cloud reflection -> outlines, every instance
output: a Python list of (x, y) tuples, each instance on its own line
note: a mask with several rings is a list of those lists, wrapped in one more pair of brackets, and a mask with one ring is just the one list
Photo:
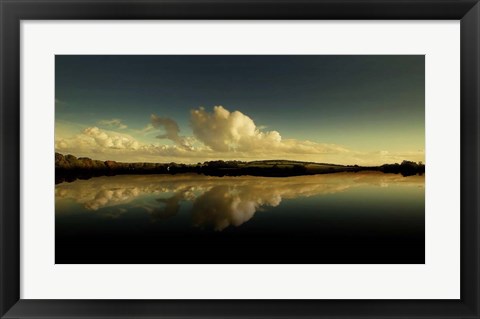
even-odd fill
[(139, 208), (148, 213), (152, 221), (161, 221), (177, 215), (184, 203), (191, 202), (191, 218), (194, 226), (202, 228), (212, 228), (218, 232), (232, 226), (239, 226), (250, 220), (258, 211), (280, 205), (283, 200), (337, 193), (360, 186), (388, 187), (392, 184), (406, 184), (413, 186), (424, 187), (424, 176), (403, 177), (399, 175), (378, 173), (339, 173), (334, 174), (277, 178), (244, 176), (236, 177), (214, 177), (199, 175), (140, 175), (100, 177), (55, 185), (57, 213), (67, 213), (68, 209), (61, 208), (72, 202), (81, 205), (84, 209), (111, 217), (120, 217), (128, 212), (130, 208)]

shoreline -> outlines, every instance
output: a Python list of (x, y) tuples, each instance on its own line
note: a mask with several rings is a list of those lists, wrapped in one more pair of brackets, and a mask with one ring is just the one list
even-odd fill
[(100, 176), (131, 175), (144, 175), (155, 174), (172, 175), (190, 173), (208, 176), (247, 176), (270, 177), (285, 177), (309, 175), (330, 174), (345, 172), (375, 171), (390, 174), (401, 174), (402, 176), (421, 175), (425, 173), (425, 164), (408, 161), (404, 161), (400, 164), (384, 164), (380, 166), (369, 166), (347, 165), (281, 160), (272, 160), (245, 162), (239, 161), (224, 161), (220, 160), (194, 164), (162, 163), (124, 163), (112, 161), (100, 161), (87, 158), (77, 158), (72, 155), (63, 155), (55, 152), (55, 183), (57, 184), (63, 181), (73, 181), (77, 179), (87, 179)]

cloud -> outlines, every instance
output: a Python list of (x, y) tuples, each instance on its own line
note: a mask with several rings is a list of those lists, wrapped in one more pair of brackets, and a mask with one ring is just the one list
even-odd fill
[[(150, 119), (150, 123), (141, 130), (128, 130), (129, 134), (95, 127), (88, 127), (75, 134), (83, 126), (75, 127), (70, 123), (56, 126), (55, 151), (62, 153), (102, 160), (113, 160), (127, 162), (137, 161), (142, 162), (167, 162), (194, 163), (212, 160), (241, 160), (246, 161), (268, 159), (298, 160), (325, 163), (371, 165), (400, 162), (404, 160), (424, 161), (424, 150), (405, 152), (386, 150), (371, 152), (360, 152), (345, 148), (339, 145), (320, 143), (312, 141), (283, 138), (277, 130), (268, 130), (258, 125), (247, 115), (239, 111), (232, 112), (221, 106), (215, 106), (210, 112), (203, 108), (193, 109), (190, 113), (190, 120), (193, 136), (180, 136), (180, 128), (175, 120), (153, 114)], [(147, 143), (149, 134), (160, 131), (157, 142)], [(174, 146), (163, 143), (162, 139), (173, 140)]]
[(423, 149), (422, 150), (410, 151), (397, 151), (395, 152), (383, 150), (379, 151), (363, 152), (351, 152), (350, 156), (346, 158), (350, 163), (354, 163), (360, 165), (377, 165), (387, 163), (400, 163), (404, 160), (408, 160), (418, 162), (425, 162), (425, 153)]
[(207, 151), (203, 151), (198, 147), (194, 151), (175, 145), (159, 145), (143, 143), (130, 135), (123, 133), (101, 129), (97, 127), (87, 127), (79, 133), (69, 137), (62, 137), (57, 135), (55, 141), (55, 151), (65, 154), (74, 154), (78, 157), (84, 156), (100, 160), (112, 160), (128, 162), (134, 161), (149, 162), (170, 162), (174, 161), (183, 162), (187, 162), (192, 161), (197, 162), (206, 158), (204, 157), (212, 158), (213, 155)]
[(148, 124), (141, 130), (140, 131), (141, 134), (146, 134), (155, 130), (155, 127), (150, 123)]
[(105, 148), (120, 149), (131, 149), (136, 150), (140, 148), (140, 143), (132, 137), (128, 135), (114, 132), (110, 132), (102, 130), (97, 127), (88, 127), (83, 132), (85, 136), (91, 137), (96, 144), (100, 146)]
[(213, 150), (219, 152), (244, 152), (277, 156), (287, 155), (292, 153), (299, 154), (322, 154), (348, 152), (348, 150), (340, 146), (329, 144), (322, 144), (306, 140), (302, 141), (293, 139), (283, 139), (278, 131), (262, 131), (261, 126), (257, 126), (251, 118), (239, 111), (230, 112), (222, 106), (215, 106), (211, 114), (202, 107), (191, 111), (191, 124), (195, 138), (200, 141)]
[(69, 152), (73, 150), (80, 153), (86, 150), (95, 152), (99, 152), (111, 150), (117, 151), (120, 150), (129, 150), (136, 151), (141, 149), (143, 145), (130, 135), (111, 131), (103, 130), (97, 127), (86, 127), (81, 133), (69, 138), (57, 138), (55, 141), (55, 149), (58, 151)]
[(109, 120), (102, 120), (97, 123), (102, 126), (113, 127), (120, 129), (126, 129), (128, 126), (122, 123), (123, 122), (119, 119), (113, 119)]
[(256, 126), (253, 120), (249, 117), (238, 111), (230, 112), (222, 106), (215, 106), (212, 113), (208, 113), (203, 107), (191, 111), (191, 124), (193, 131), (195, 137), (213, 150), (221, 152), (236, 151), (246, 151), (266, 145), (277, 144), (281, 142), (281, 136), (277, 131), (261, 132)]
[(172, 119), (166, 117), (162, 117), (152, 114), (150, 120), (151, 118), (151, 123), (154, 128), (161, 128), (166, 132), (157, 136), (157, 138), (162, 139), (168, 139), (172, 141), (177, 145), (183, 148), (188, 149), (192, 149), (191, 141), (189, 138), (179, 135), (180, 129), (176, 121)]

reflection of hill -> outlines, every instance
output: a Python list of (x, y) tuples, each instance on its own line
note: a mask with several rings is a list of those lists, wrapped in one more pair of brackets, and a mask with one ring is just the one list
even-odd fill
[[(81, 205), (88, 210), (102, 212), (102, 208), (113, 207), (128, 204), (132, 207), (140, 207), (149, 213), (154, 220), (160, 220), (171, 217), (177, 214), (181, 206), (181, 201), (189, 201), (193, 202), (192, 211), (193, 224), (200, 227), (212, 227), (216, 230), (222, 230), (231, 225), (238, 226), (252, 218), (257, 211), (263, 207), (273, 207), (279, 205), (282, 200), (341, 192), (351, 188), (366, 184), (383, 187), (399, 183), (424, 187), (424, 176), (412, 176), (407, 178), (397, 175), (376, 172), (368, 173), (359, 173), (342, 173), (329, 175), (300, 176), (281, 178), (243, 176), (237, 177), (213, 177), (193, 174), (171, 175), (144, 175), (101, 177), (94, 178), (87, 180), (78, 180), (72, 183), (63, 183), (56, 186), (56, 201), (72, 200)], [(146, 196), (152, 196), (156, 200), (137, 203), (131, 202)], [(117, 215), (121, 215), (127, 209), (119, 207)]]

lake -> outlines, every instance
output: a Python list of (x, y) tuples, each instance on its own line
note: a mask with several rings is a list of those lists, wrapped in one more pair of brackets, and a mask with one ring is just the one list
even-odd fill
[(359, 172), (287, 177), (213, 177), (193, 174), (177, 175), (129, 175), (107, 176), (61, 183), (55, 186), (55, 260), (56, 264), (115, 263), (127, 264), (218, 263), (326, 263), (330, 264), (425, 263), (425, 176), (404, 176), (377, 172)]

